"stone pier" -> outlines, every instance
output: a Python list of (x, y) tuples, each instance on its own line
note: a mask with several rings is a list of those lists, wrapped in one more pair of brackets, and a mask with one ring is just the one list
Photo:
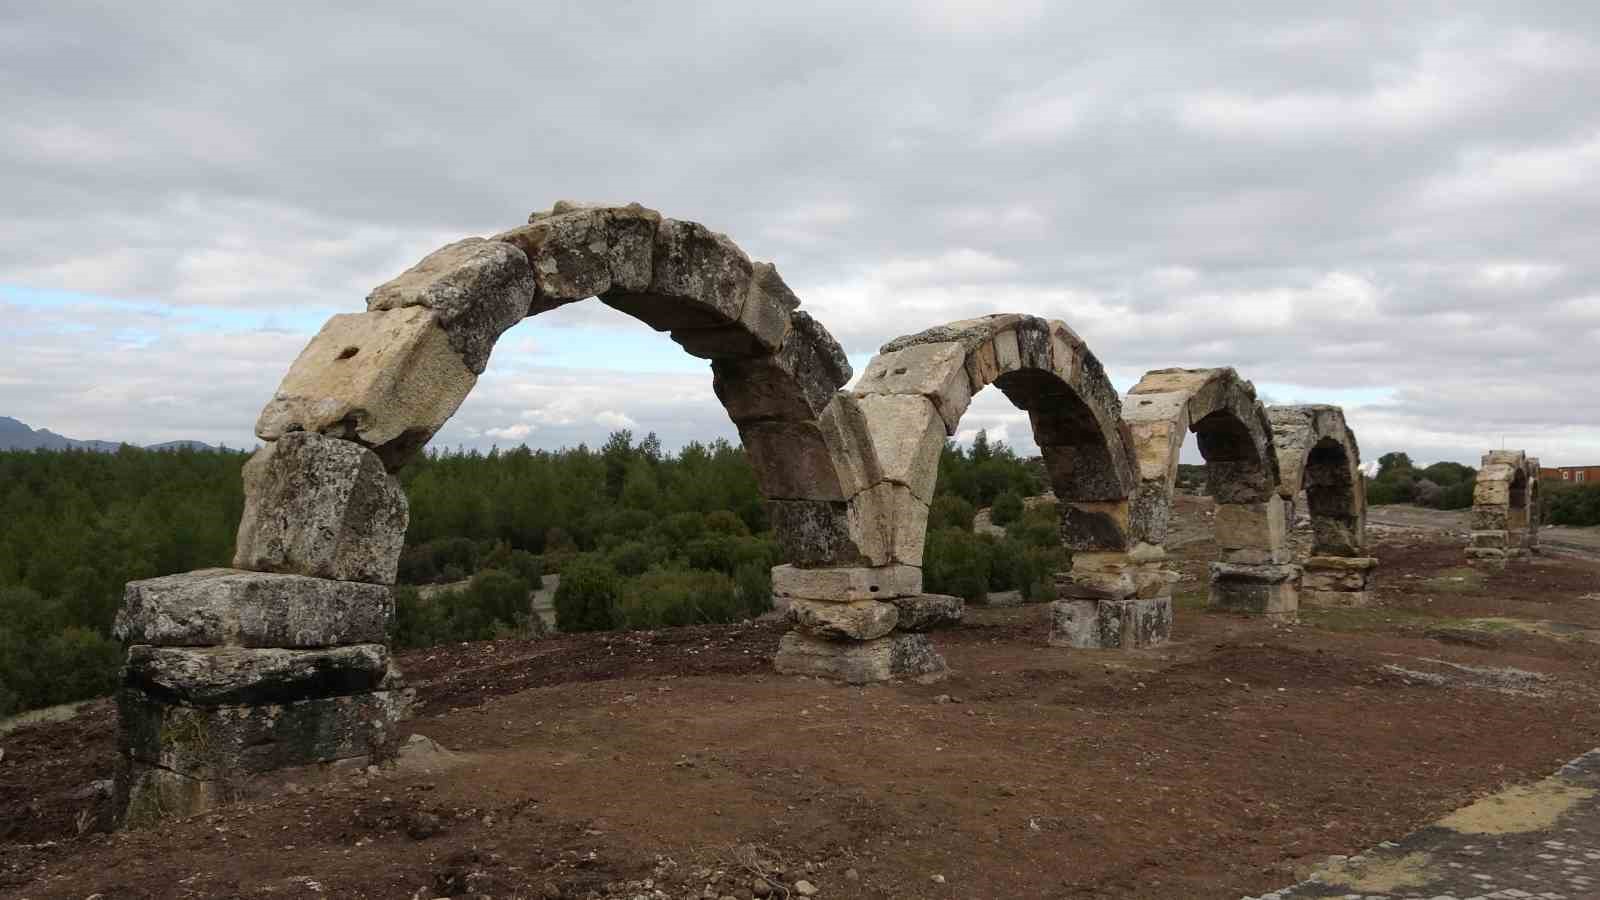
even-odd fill
[(1280, 471), (1279, 496), (1288, 519), (1296, 493), (1304, 490), (1313, 532), (1310, 557), (1302, 561), (1297, 602), (1303, 606), (1361, 607), (1369, 604), (1378, 560), (1367, 555), (1365, 481), (1360, 468), (1360, 448), (1339, 407), (1324, 405), (1275, 406), (1268, 409)]
[(1540, 512), (1538, 491), (1539, 459), (1529, 457), (1522, 451), (1501, 450), (1484, 453), (1475, 483), (1469, 542), (1465, 554), (1469, 563), (1500, 566), (1537, 552)]

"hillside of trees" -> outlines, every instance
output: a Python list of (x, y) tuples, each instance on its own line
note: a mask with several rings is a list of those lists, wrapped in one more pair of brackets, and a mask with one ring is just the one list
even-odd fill
[[(528, 632), (528, 595), (546, 572), (564, 575), (556, 600), (560, 629), (642, 628), (743, 619), (771, 608), (769, 568), (781, 558), (744, 451), (724, 441), (690, 444), (675, 454), (666, 454), (652, 434), (639, 441), (624, 430), (597, 449), (435, 452), (399, 473), (411, 505), (411, 522), (401, 563), (395, 642), (405, 647)], [(157, 452), (126, 447), (115, 453), (32, 451), (0, 453), (0, 715), (105, 694), (114, 687), (123, 652), (109, 632), (127, 581), (230, 563), (243, 500), (239, 474), (247, 453), (200, 450)], [(977, 599), (988, 591), (1016, 589), (1036, 594), (1066, 562), (1051, 509), (1022, 510), (1021, 498), (1042, 492), (1039, 469), (981, 435), (969, 451), (950, 444), (943, 453), (926, 554), (926, 589)], [(992, 505), (1008, 536), (974, 535), (970, 529), (976, 508)], [(421, 592), (419, 585), (461, 585), (458, 589)]]

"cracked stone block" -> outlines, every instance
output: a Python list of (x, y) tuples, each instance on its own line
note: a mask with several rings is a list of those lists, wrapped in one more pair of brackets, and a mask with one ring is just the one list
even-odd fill
[(898, 565), (879, 567), (854, 567), (806, 569), (784, 564), (772, 569), (772, 588), (775, 595), (784, 597), (845, 602), (860, 600), (886, 599), (922, 593), (922, 570), (917, 567)]
[(527, 256), (517, 247), (495, 240), (468, 238), (434, 251), (405, 272), (373, 290), (367, 298), (368, 311), (423, 307), (434, 311), (453, 348), (461, 355), (471, 372), (481, 375), (499, 336), (527, 315), (537, 288)]
[(799, 305), (799, 301), (771, 263), (754, 263), (749, 292), (738, 321), (729, 325), (697, 329), (678, 329), (671, 333), (672, 339), (692, 355), (708, 359), (737, 358), (771, 355), (782, 347), (790, 331), (791, 314)]
[(1050, 645), (1083, 649), (1131, 649), (1161, 645), (1169, 639), (1172, 619), (1171, 596), (1119, 599), (1062, 598), (1051, 605), (1051, 622)]
[(744, 359), (715, 359), (712, 363), (714, 391), (735, 423), (742, 424), (766, 420), (802, 422), (816, 419), (833, 400), (837, 390), (849, 381), (853, 373), (843, 349), (825, 328), (802, 310), (796, 309), (789, 314), (790, 330), (777, 354)]
[(900, 614), (896, 628), (903, 632), (922, 632), (959, 625), (964, 615), (964, 600), (957, 596), (933, 594), (918, 594), (888, 599), (899, 609)]
[(190, 817), (226, 804), (234, 794), (227, 782), (190, 777), (155, 765), (119, 757), (115, 776), (109, 820), (105, 822), (108, 828), (125, 827), (131, 829), (149, 828), (164, 820)]
[(854, 391), (857, 398), (872, 394), (915, 395), (926, 397), (934, 404), (943, 420), (946, 435), (954, 435), (961, 417), (971, 403), (971, 386), (965, 367), (966, 355), (960, 343), (922, 344), (880, 354), (871, 361)]
[(325, 649), (304, 650), (229, 647), (175, 648), (138, 645), (129, 648), (123, 683), (157, 700), (196, 706), (279, 704), (314, 698), (356, 694), (377, 690), (390, 676), (389, 650), (382, 644), (358, 644)]
[(787, 612), (789, 620), (807, 634), (816, 637), (838, 640), (868, 640), (884, 636), (894, 629), (899, 619), (899, 608), (892, 603), (873, 600), (857, 601), (845, 603), (795, 598), (791, 600)]
[(459, 407), (476, 382), (476, 377), (439, 323), (439, 313), (421, 306), (333, 316), (298, 356), (257, 421), (256, 435), (270, 442), (297, 431), (314, 432), (360, 443), (376, 452), (390, 471), (395, 471), (416, 454)]
[(896, 633), (869, 641), (833, 641), (813, 637), (792, 631), (782, 637), (774, 663), (779, 674), (807, 675), (858, 684), (881, 682), (904, 678), (931, 681), (944, 677), (949, 671), (946, 663), (924, 634)]
[(258, 450), (243, 469), (245, 501), (233, 563), (238, 569), (393, 585), (408, 523), (408, 501), (402, 488), (374, 453), (354, 443), (307, 432), (290, 433)]
[(114, 628), (115, 635), (126, 643), (162, 646), (233, 646), (275, 648), (314, 648), (349, 644), (384, 643), (395, 612), (392, 592), (388, 586), (219, 568), (130, 582)]
[(813, 422), (759, 421), (738, 424), (738, 429), (763, 496), (776, 499), (848, 500), (882, 479), (865, 418), (853, 396), (838, 392)]
[(659, 332), (724, 326), (740, 320), (753, 272), (752, 262), (731, 240), (696, 223), (664, 218), (657, 227), (653, 247), (653, 275), (648, 290), (614, 289), (601, 294), (601, 301), (642, 321)]
[(237, 776), (382, 752), (396, 737), (396, 726), (405, 716), (412, 695), (409, 690), (371, 692), (277, 704), (234, 706), (194, 706), (165, 702), (132, 688), (118, 693), (120, 747), (133, 760), (195, 778), (223, 780)]
[(888, 394), (866, 394), (857, 398), (871, 436), (871, 444), (877, 454), (883, 478), (908, 487), (922, 501), (932, 503), (940, 459), (946, 438), (944, 421), (932, 401), (922, 395)]

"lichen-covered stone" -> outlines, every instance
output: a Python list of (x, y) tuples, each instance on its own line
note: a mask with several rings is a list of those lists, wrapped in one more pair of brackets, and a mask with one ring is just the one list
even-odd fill
[(794, 598), (788, 608), (788, 618), (795, 625), (812, 636), (837, 640), (868, 640), (881, 637), (893, 630), (899, 619), (899, 610), (893, 603), (873, 600), (840, 602)]
[(730, 358), (712, 360), (713, 388), (732, 420), (739, 424), (761, 421), (780, 421), (797, 423), (813, 420), (833, 401), (837, 389), (848, 382), (852, 373), (842, 348), (824, 328), (801, 309), (790, 313), (790, 330), (777, 354), (742, 359)]
[(1108, 599), (1062, 598), (1051, 605), (1051, 628), (1049, 643), (1053, 646), (1087, 649), (1131, 649), (1160, 645), (1169, 639), (1172, 619), (1171, 598), (1167, 596), (1116, 600)]
[(382, 585), (218, 568), (208, 569), (128, 583), (122, 607), (117, 614), (114, 634), (126, 643), (162, 646), (232, 646), (278, 648), (313, 648), (348, 644), (385, 643), (394, 612), (391, 589)]
[(936, 344), (918, 344), (878, 355), (869, 363), (854, 392), (859, 397), (875, 394), (924, 396), (933, 403), (943, 420), (947, 435), (954, 435), (961, 417), (970, 404), (972, 388), (965, 369), (966, 355), (961, 344), (952, 342)]
[(901, 632), (923, 632), (958, 625), (964, 616), (964, 601), (961, 597), (937, 594), (918, 594), (888, 599), (899, 609), (899, 617), (896, 627)]
[(1210, 567), (1210, 604), (1214, 608), (1260, 615), (1279, 621), (1295, 621), (1299, 607), (1298, 592), (1301, 570), (1297, 565), (1247, 565), (1223, 563), (1212, 563)]
[(231, 799), (233, 792), (231, 785), (225, 781), (188, 777), (161, 767), (120, 756), (115, 774), (112, 800), (107, 808), (111, 814), (104, 824), (109, 828), (141, 829), (151, 827), (165, 820), (191, 817), (222, 805)]
[(753, 263), (749, 292), (738, 321), (731, 324), (709, 328), (681, 329), (672, 331), (672, 339), (693, 355), (708, 359), (739, 358), (770, 355), (780, 350), (790, 332), (790, 318), (800, 302), (771, 263)]
[(759, 421), (739, 423), (737, 427), (764, 497), (779, 499), (846, 500), (880, 480), (881, 476), (865, 418), (854, 398), (841, 392), (811, 421)]
[(896, 633), (870, 641), (835, 641), (812, 637), (791, 631), (781, 639), (773, 664), (779, 673), (827, 678), (854, 684), (876, 683), (903, 678), (912, 678), (922, 681), (936, 680), (947, 675), (948, 667), (924, 634)]
[(796, 500), (769, 500), (766, 505), (773, 532), (787, 560), (792, 564), (803, 567), (879, 565), (888, 562), (889, 536), (880, 532), (863, 532), (852, 525), (850, 505), (844, 501)]
[(366, 299), (369, 311), (423, 306), (434, 311), (451, 344), (474, 374), (482, 374), (497, 338), (527, 315), (537, 289), (527, 256), (517, 247), (495, 240), (469, 238), (438, 249), (399, 276), (373, 290)]
[(131, 759), (195, 778), (218, 779), (383, 752), (396, 738), (396, 726), (404, 716), (411, 700), (408, 691), (382, 691), (307, 700), (278, 705), (193, 706), (164, 702), (135, 689), (124, 689), (118, 695), (120, 744)]
[(374, 450), (392, 472), (413, 457), (456, 410), (475, 384), (476, 377), (439, 323), (439, 313), (421, 306), (333, 316), (299, 355), (257, 421), (256, 434), (269, 442), (296, 431), (314, 432), (357, 442)]
[(659, 331), (719, 327), (740, 320), (753, 271), (750, 259), (728, 238), (697, 223), (664, 218), (656, 229), (653, 250), (653, 277), (647, 290), (613, 289), (600, 295), (603, 302), (640, 320)]
[(129, 649), (124, 675), (125, 686), (138, 689), (156, 700), (200, 706), (280, 704), (308, 699), (361, 693), (378, 689), (390, 675), (388, 650), (383, 644), (358, 644), (325, 649), (304, 650), (225, 647), (157, 647), (137, 644)]
[(307, 432), (293, 432), (259, 449), (243, 469), (245, 504), (237, 537), (234, 567), (241, 569), (383, 584), (394, 584), (408, 522), (408, 503), (403, 489), (374, 453), (354, 443)]

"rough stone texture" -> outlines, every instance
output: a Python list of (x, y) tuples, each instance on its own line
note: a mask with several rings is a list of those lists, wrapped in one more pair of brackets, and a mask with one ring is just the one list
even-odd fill
[(1283, 502), (1276, 496), (1259, 503), (1239, 504), (1217, 504), (1213, 521), (1214, 539), (1222, 550), (1253, 549), (1267, 551), (1277, 551), (1283, 548), (1287, 533)]
[(883, 478), (908, 487), (922, 501), (932, 503), (939, 462), (946, 438), (944, 421), (931, 401), (922, 395), (867, 394), (859, 397), (859, 405), (864, 415)]
[(737, 424), (763, 496), (778, 499), (847, 500), (881, 479), (865, 417), (854, 397), (839, 391), (814, 421), (756, 421)]
[(528, 314), (532, 315), (615, 289), (619, 291), (647, 291), (652, 278), (655, 235), (661, 219), (659, 213), (636, 204), (613, 206), (580, 204), (563, 201), (550, 211), (531, 214), (528, 225), (495, 236), (494, 240), (510, 243), (525, 252), (538, 282), (539, 294)]
[(1172, 611), (1170, 595), (1119, 600), (1059, 599), (1051, 605), (1051, 629), (1049, 643), (1054, 646), (1088, 649), (1127, 649), (1158, 646), (1170, 638)]
[(730, 325), (697, 329), (679, 329), (672, 332), (672, 339), (693, 355), (708, 359), (737, 358), (771, 355), (781, 348), (790, 331), (790, 318), (800, 302), (771, 263), (753, 263), (749, 292), (738, 321)]
[(434, 251), (405, 272), (373, 290), (367, 298), (368, 311), (423, 307), (434, 311), (451, 344), (474, 374), (483, 373), (497, 338), (527, 315), (537, 289), (527, 256), (517, 247), (495, 240), (468, 238)]
[(1298, 588), (1301, 575), (1300, 567), (1292, 565), (1248, 565), (1213, 562), (1210, 567), (1210, 603), (1213, 608), (1260, 615), (1279, 621), (1296, 621), (1299, 607)]
[(378, 585), (219, 568), (130, 582), (113, 631), (125, 643), (164, 646), (233, 646), (279, 648), (314, 648), (347, 644), (384, 643), (395, 612), (390, 588)]
[(888, 562), (890, 536), (880, 531), (863, 532), (853, 519), (851, 504), (844, 501), (769, 500), (766, 505), (774, 533), (790, 564), (802, 567), (883, 565)]
[(200, 707), (162, 702), (137, 690), (125, 689), (118, 694), (120, 744), (131, 760), (163, 768), (189, 777), (224, 780), (240, 775), (364, 755), (380, 750), (396, 739), (395, 726), (403, 717), (411, 699), (407, 691), (382, 691), (306, 700), (280, 705), (225, 706)]
[(753, 269), (751, 261), (731, 240), (696, 223), (663, 218), (656, 230), (653, 248), (653, 277), (647, 291), (613, 289), (600, 295), (603, 302), (642, 321), (659, 331), (722, 327), (739, 320), (749, 291)]
[(772, 587), (775, 595), (792, 598), (847, 602), (861, 600), (883, 600), (922, 593), (922, 572), (920, 568), (902, 565), (879, 567), (852, 567), (817, 569), (805, 569), (783, 564), (772, 569)]
[(782, 637), (773, 663), (780, 674), (807, 675), (858, 684), (881, 682), (901, 678), (914, 678), (920, 681), (930, 681), (944, 677), (949, 671), (943, 659), (933, 647), (926, 635), (899, 633), (869, 641), (833, 641), (811, 637), (797, 632), (790, 632)]
[(257, 436), (270, 442), (296, 431), (307, 431), (355, 441), (373, 449), (392, 472), (410, 460), (455, 411), (477, 380), (440, 325), (437, 312), (420, 306), (400, 309), (333, 316), (296, 359), (256, 423)]
[(788, 619), (811, 636), (839, 640), (868, 640), (884, 636), (894, 629), (899, 619), (899, 608), (892, 603), (872, 600), (858, 601), (845, 603), (794, 598), (788, 607)]
[(1483, 454), (1474, 487), (1474, 503), (1471, 515), (1472, 530), (1466, 555), (1470, 561), (1483, 561), (1501, 565), (1509, 560), (1522, 558), (1537, 548), (1540, 511), (1538, 490), (1539, 462), (1522, 451), (1500, 450)]
[(111, 828), (122, 827), (138, 829), (154, 826), (162, 820), (192, 816), (222, 805), (230, 800), (233, 792), (227, 782), (189, 777), (157, 766), (120, 757), (114, 780), (113, 799), (108, 808), (112, 814), (106, 825)]
[(946, 435), (954, 435), (961, 417), (970, 404), (972, 389), (965, 370), (965, 353), (959, 342), (936, 344), (919, 344), (880, 354), (869, 363), (854, 392), (859, 397), (875, 394), (924, 396), (933, 403), (943, 420)]
[(170, 648), (136, 645), (129, 649), (123, 684), (141, 691), (155, 700), (198, 706), (278, 704), (313, 698), (345, 695), (377, 690), (389, 674), (389, 653), (383, 644), (360, 644), (327, 649), (305, 650), (238, 648), (234, 647)]
[(354, 443), (307, 432), (290, 433), (258, 450), (243, 469), (245, 501), (233, 563), (236, 568), (340, 580), (394, 584), (408, 521), (408, 503), (403, 489), (374, 453)]
[(888, 601), (899, 608), (899, 618), (896, 629), (903, 632), (922, 632), (954, 626), (960, 623), (964, 615), (964, 601), (961, 597), (933, 594), (920, 594), (892, 598)]

